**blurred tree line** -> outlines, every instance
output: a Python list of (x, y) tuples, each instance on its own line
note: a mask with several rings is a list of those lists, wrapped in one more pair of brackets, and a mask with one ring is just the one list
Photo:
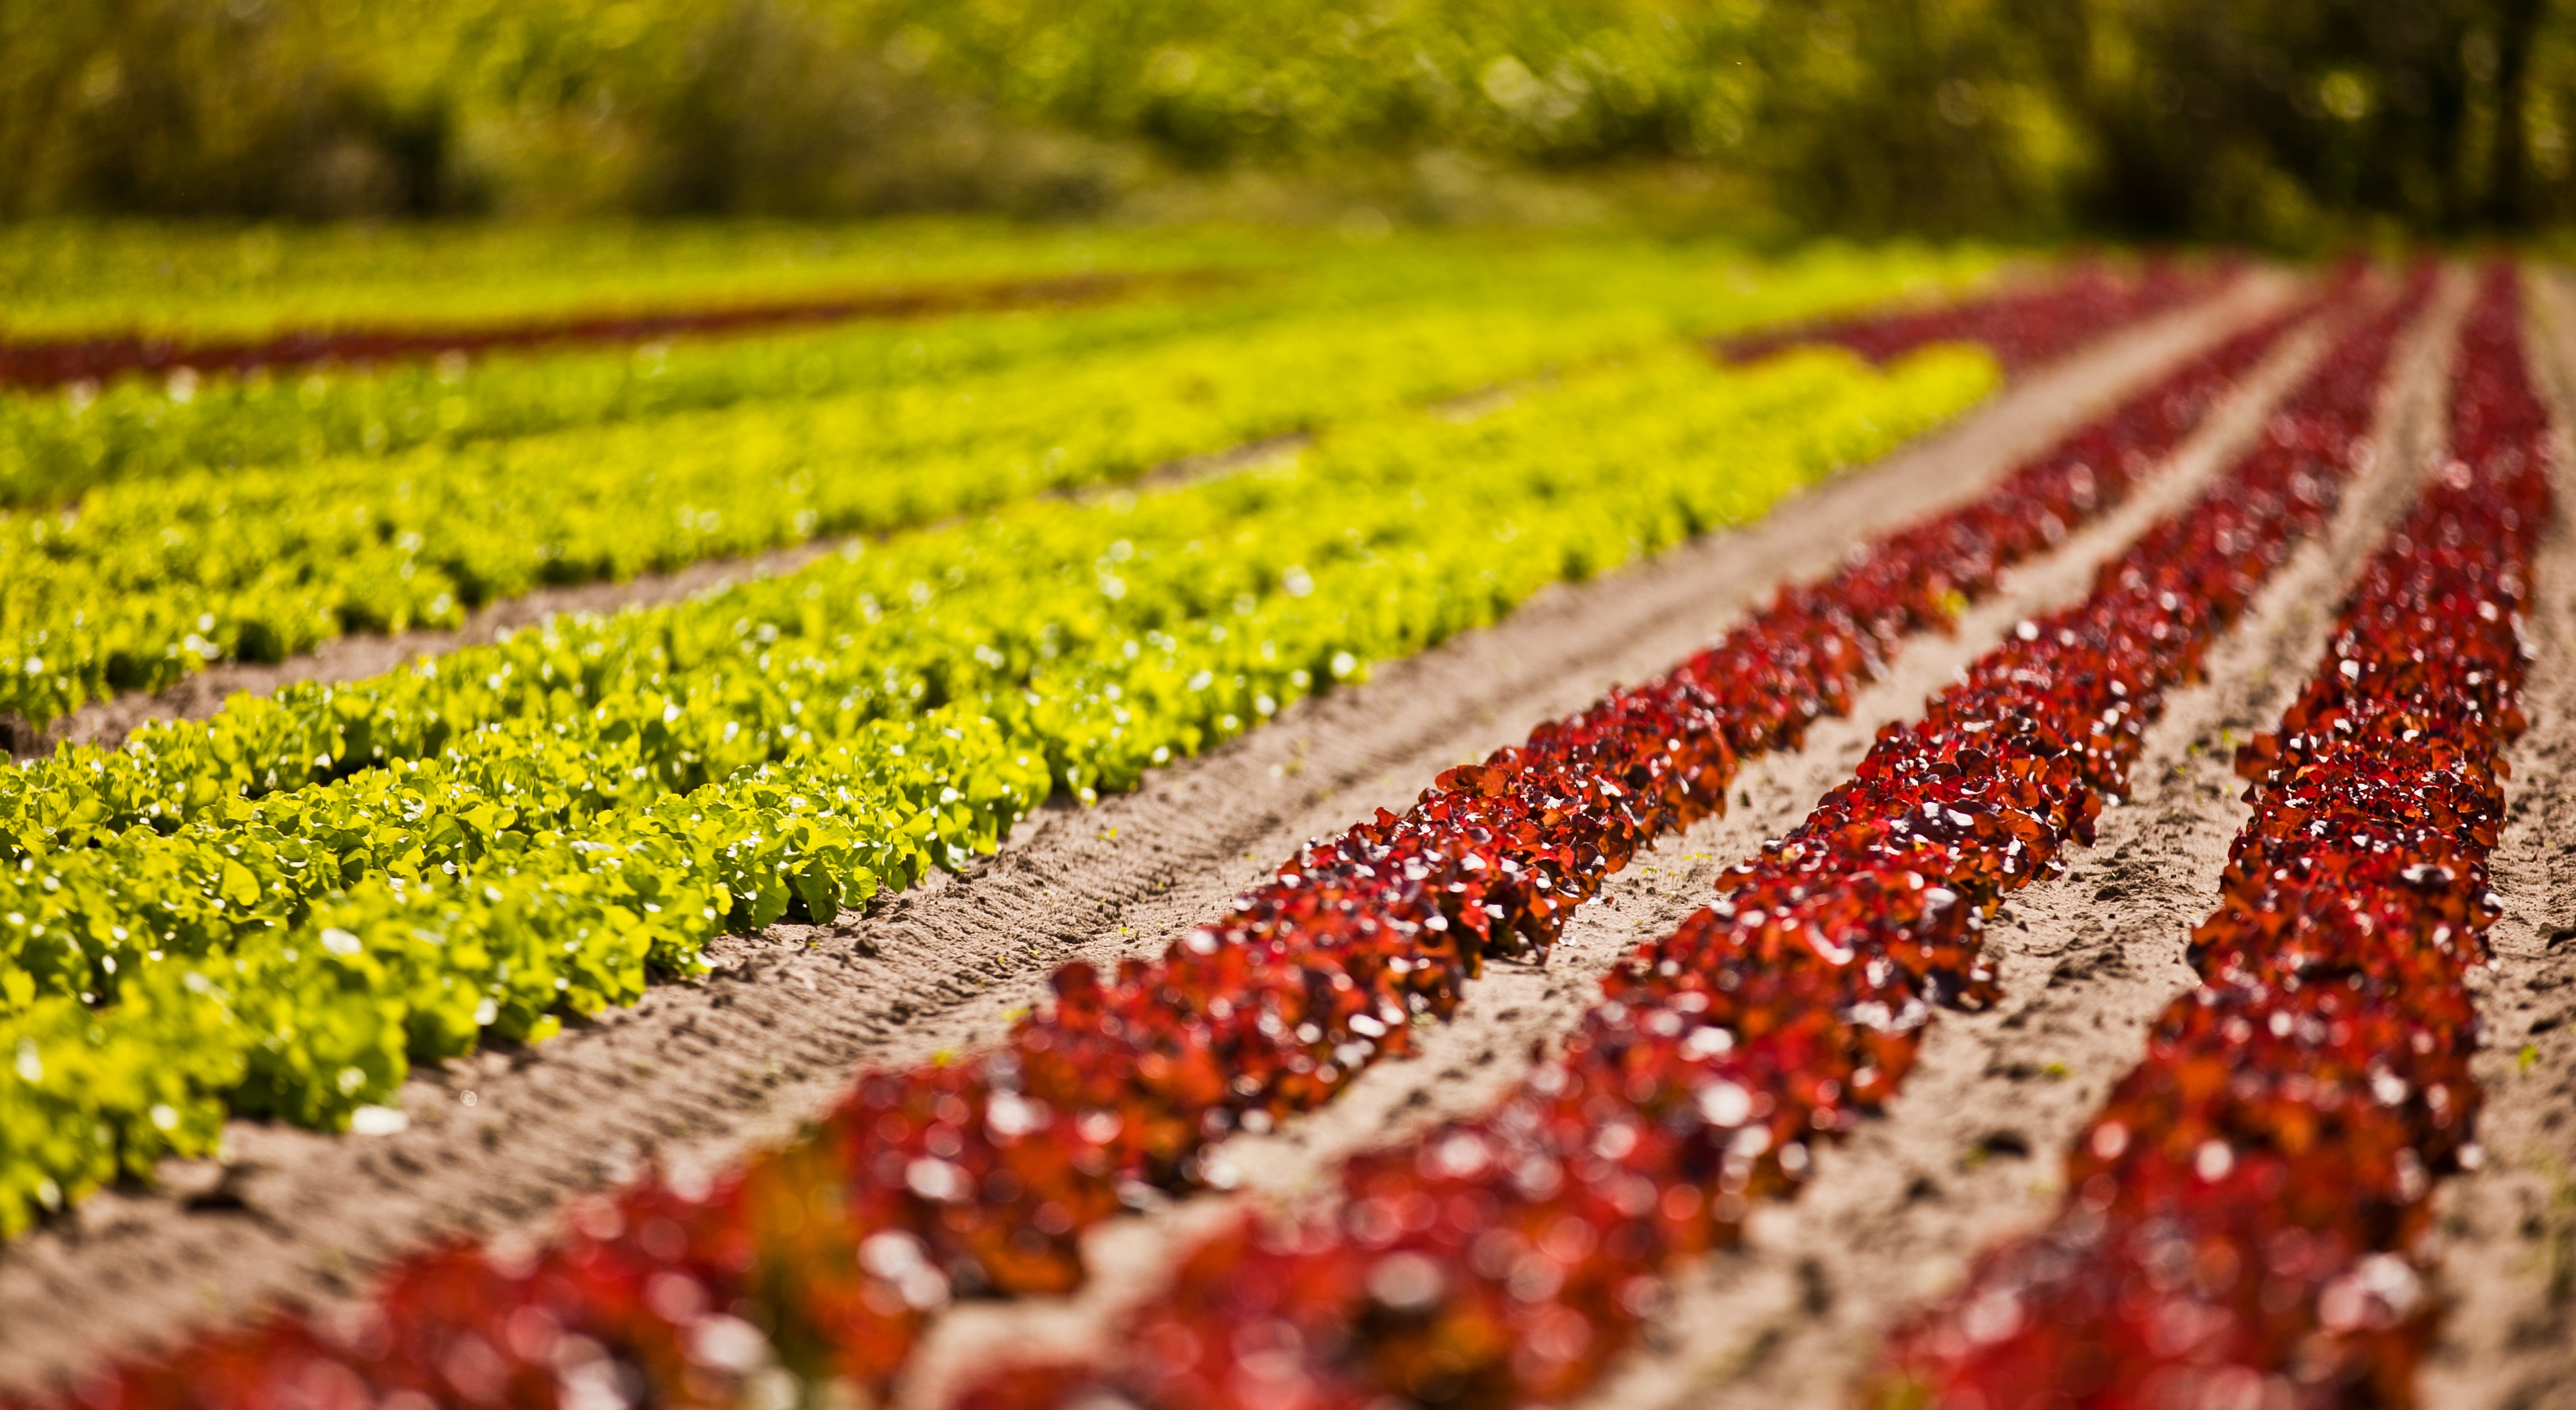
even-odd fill
[(2230, 239), (2293, 247), (2397, 231), (2447, 235), (2559, 225), (2576, 213), (2576, 0), (1303, 0), (83, 0), (0, 1), (0, 213), (290, 216), (596, 213), (859, 214), (936, 208), (1086, 215), (1254, 174), (1322, 190), (1356, 182), (1407, 197), (1477, 176), (1698, 191), (1697, 218), (1783, 231)]

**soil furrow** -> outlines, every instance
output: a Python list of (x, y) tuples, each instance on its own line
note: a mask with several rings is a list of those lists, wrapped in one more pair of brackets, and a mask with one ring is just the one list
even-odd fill
[[(1474, 1115), (1490, 1107), (1528, 1072), (1534, 1048), (1570, 1031), (1598, 994), (1599, 976), (1640, 941), (1668, 931), (1709, 898), (1716, 876), (1804, 818), (1824, 793), (1851, 775), (1882, 725), (1917, 713), (1923, 701), (2022, 619), (2084, 596), (2096, 567), (2154, 520), (2185, 502), (2249, 435), (2314, 354), (2312, 338), (2293, 338), (2136, 498), (2006, 579), (2003, 590), (1963, 616), (1955, 636), (1912, 642), (1887, 675), (1856, 697), (1850, 715), (1818, 722), (1799, 753), (1760, 757), (1743, 766), (1729, 812), (1664, 841), (1604, 886), (1603, 899), (1580, 910), (1545, 965), (1496, 963), (1467, 987), (1464, 1003), (1411, 1059), (1374, 1066), (1330, 1105), (1268, 1135), (1234, 1137), (1215, 1150), (1247, 1194), (1280, 1200), (1332, 1195), (1336, 1168), (1364, 1149), (1396, 1143), (1440, 1121)], [(1086, 1238), (1084, 1258), (1092, 1279), (1077, 1297), (968, 1305), (950, 1313), (925, 1343), (896, 1405), (904, 1410), (938, 1410), (966, 1382), (1001, 1360), (1099, 1359), (1123, 1309), (1155, 1293), (1185, 1250), (1241, 1207), (1239, 1201), (1199, 1198), (1106, 1226)]]
[(2207, 683), (2174, 692), (2146, 737), (2127, 802), (2104, 810), (2094, 847), (2072, 851), (2068, 875), (2021, 892), (1987, 939), (2006, 998), (1987, 1013), (1945, 1012), (1929, 1032), (1915, 1067), (1885, 1113), (1818, 1154), (1819, 1174), (1794, 1202), (1756, 1206), (1740, 1243), (1676, 1279), (1674, 1298), (1647, 1338), (1584, 1403), (1600, 1407), (1838, 1406), (1845, 1403), (1893, 1321), (1955, 1285), (1978, 1249), (2046, 1222), (2059, 1201), (2063, 1150), (2109, 1089), (2141, 1056), (2146, 1024), (2195, 977), (2182, 958), (2189, 930), (2209, 911), (2230, 843), (2247, 815), (2231, 765), (2236, 742), (2274, 723), (2321, 651), (2348, 574), (2406, 508), (2440, 442), (2445, 368), (2468, 289), (2455, 277), (2410, 340), (2382, 403), (2379, 458), (2347, 495), (2329, 531), (2295, 551), (2238, 626), (2209, 653)]
[(709, 981), (658, 989), (639, 1004), (526, 1052), (493, 1052), (422, 1075), (403, 1094), (409, 1130), (363, 1139), (237, 1122), (227, 1134), (232, 1162), (173, 1168), (161, 1194), (109, 1192), (0, 1253), (0, 1392), (45, 1381), (101, 1355), (142, 1349), (283, 1297), (326, 1305), (355, 1291), (372, 1268), (441, 1236), (535, 1230), (573, 1193), (602, 1186), (650, 1157), (681, 1173), (728, 1161), (819, 1113), (861, 1063), (902, 1063), (999, 1037), (1014, 1010), (1043, 998), (1046, 975), (1063, 960), (1143, 954), (1220, 904), (1301, 841), (1380, 804), (1402, 806), (1434, 771), (1522, 737), (1534, 723), (1588, 703), (1610, 683), (1667, 667), (1776, 582), (1824, 570), (1857, 538), (1958, 500), (2194, 348), (2274, 304), (2284, 289), (2260, 280), (2217, 302), (2148, 324), (2019, 385), (1939, 437), (1783, 503), (1760, 525), (1703, 540), (1628, 571), (1541, 594), (1501, 625), (1379, 670), (1375, 681), (1302, 704), (1272, 724), (1093, 809), (1049, 808), (1025, 823), (1000, 855), (964, 878), (942, 877), (865, 915), (722, 942)]
[(2524, 286), (2539, 308), (2529, 323), (2534, 369), (2557, 418), (2555, 481), (2559, 517), (2542, 546), (2527, 637), (2537, 654), (2525, 689), (2530, 728), (2509, 755), (2508, 821), (2491, 856), (2491, 883), (2505, 910), (2489, 934), (2495, 965), (2472, 979), (2487, 1039), (2474, 1070), (2486, 1097), (2476, 1130), (2483, 1157), (2479, 1170), (2447, 1180), (2435, 1198), (2434, 1286), (2447, 1305), (2441, 1332), (2424, 1369), (2421, 1387), (2426, 1405), (2527, 1409), (2576, 1406), (2576, 1143), (2576, 895), (2576, 538), (2567, 522), (2576, 487), (2576, 287), (2539, 275)]

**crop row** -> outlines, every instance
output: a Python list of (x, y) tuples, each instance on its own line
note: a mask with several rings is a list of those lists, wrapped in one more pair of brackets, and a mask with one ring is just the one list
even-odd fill
[[(21, 224), (0, 256), (0, 334), (19, 342), (125, 335), (176, 342), (255, 341), (294, 331), (390, 325), (465, 327), (668, 309), (786, 303), (891, 287), (1044, 280), (1115, 270), (1150, 276), (1175, 269), (1261, 269), (1335, 262), (1339, 241), (1241, 231), (1041, 229), (976, 221), (927, 219), (844, 225), (747, 221), (602, 224), (215, 227), (132, 222), (42, 221)], [(1397, 237), (1365, 253), (1404, 259), (1434, 250), (1472, 258), (1497, 242)]]
[(2464, 335), (2449, 463), (2361, 575), (2321, 665), (2275, 730), (2239, 752), (2254, 813), (2232, 848), (2219, 903), (2188, 946), (2201, 985), (2173, 1001), (2150, 1030), (2147, 1059), (2118, 1085), (2069, 1153), (2069, 1200), (2048, 1230), (1986, 1255), (1964, 1290), (1896, 1339), (1886, 1394), (1893, 1403), (2011, 1407), (2040, 1404), (2406, 1403), (2437, 1312), (2407, 1255), (2429, 1226), (2431, 1182), (2474, 1161), (2472, 1135), (2480, 1094), (2469, 1067), (2482, 1033), (2467, 976), (2488, 958), (2483, 934), (2498, 913), (2486, 866), (2504, 815), (2502, 751), (2524, 727), (2519, 691), (2529, 653), (2520, 627), (2538, 538), (2550, 515), (2545, 413), (2523, 364), (2513, 273), (2491, 273)]
[(2422, 303), (2416, 291), (2349, 332), (2272, 419), (2269, 434), (2188, 507), (2161, 521), (2101, 569), (2086, 601), (2018, 627), (1908, 725), (1884, 730), (1863, 763), (1798, 827), (1718, 878), (1719, 899), (1615, 967), (1579, 1029), (1494, 1110), (1352, 1161), (1334, 1200), (1282, 1225), (1247, 1218), (1191, 1253), (1164, 1294), (1134, 1315), (1118, 1343), (1137, 1350), (1106, 1369), (1005, 1372), (965, 1398), (977, 1410), (1073, 1404), (1102, 1381), (1143, 1406), (1350, 1409), (1386, 1403), (1560, 1403), (1588, 1384), (1660, 1304), (1662, 1268), (1733, 1236), (1754, 1199), (1792, 1194), (1813, 1170), (1813, 1148), (1882, 1103), (1901, 1084), (1936, 1008), (1991, 1003), (1980, 929), (2006, 894), (2063, 870), (2062, 850), (2090, 840), (2098, 808), (2124, 790), (2146, 726), (2296, 543), (2324, 521), (2358, 462), (2396, 335)]
[(558, 350), (546, 355), (449, 356), (370, 367), (318, 367), (297, 376), (210, 377), (188, 370), (157, 381), (131, 378), (100, 386), (76, 385), (56, 396), (0, 396), (0, 501), (24, 505), (67, 503), (100, 484), (186, 470), (317, 463), (340, 457), (396, 457), (425, 445), (448, 447), (774, 399), (812, 399), (895, 385), (953, 379), (1042, 358), (1077, 358), (1124, 345), (1253, 325), (1278, 311), (1276, 302), (1238, 293), (1193, 299), (1155, 298), (1052, 316), (969, 315), (914, 325), (866, 324), (749, 339), (653, 341), (611, 350)]
[[(1157, 297), (1043, 316), (974, 314), (902, 326), (871, 324), (760, 338), (638, 341), (635, 348), (489, 356), (454, 355), (366, 368), (318, 367), (297, 376), (210, 377), (194, 372), (74, 386), (58, 396), (0, 396), (0, 503), (61, 503), (99, 484), (191, 469), (315, 463), (345, 457), (400, 459), (403, 453), (769, 401), (800, 401), (968, 378), (1042, 360), (1072, 360), (1074, 371), (1107, 353), (1189, 337), (1269, 335), (1301, 322), (1322, 323), (1313, 336), (1323, 343), (1437, 311), (1475, 308), (1567, 319), (1577, 335), (1618, 309), (1633, 339), (1789, 318), (1955, 277), (1957, 261), (1886, 252), (1859, 256), (1812, 255), (1761, 266), (1722, 264), (1704, 255), (1624, 260), (1610, 267), (1587, 257), (1501, 262), (1478, 279), (1399, 258), (1363, 268), (1321, 267), (1272, 272), (1226, 285), (1138, 286)], [(1203, 361), (1221, 369), (1223, 348), (1201, 343)]]
[(523, 1039), (640, 993), (649, 973), (695, 974), (706, 939), (797, 911), (820, 918), (973, 856), (1055, 789), (1087, 800), (1258, 723), (1311, 690), (1495, 617), (1548, 581), (1597, 572), (1760, 512), (1785, 491), (1884, 450), (1970, 404), (1993, 384), (1990, 362), (1950, 350), (1878, 374), (1839, 354), (1808, 354), (1731, 377), (1675, 347), (1658, 358), (1577, 378), (1470, 425), (1406, 414), (1354, 430), (1298, 465), (1090, 507), (1043, 504), (822, 559), (798, 573), (667, 608), (569, 620), (363, 681), (240, 700), (208, 723), (150, 726), (123, 749), (72, 748), (0, 775), (0, 1041), (27, 1061), (0, 1072), (0, 1220), (13, 1224), (122, 1168), (144, 1172), (163, 1150), (207, 1150), (227, 1109), (330, 1125), (394, 1090), (410, 1059), (468, 1050), (486, 1030)]
[[(1667, 313), (1641, 294), (1559, 315), (1508, 301), (1438, 300), (1401, 312), (1339, 306), (1198, 328), (1166, 317), (1164, 335), (1116, 339), (1086, 350), (1043, 324), (994, 337), (1011, 349), (997, 367), (962, 378), (926, 378), (888, 369), (884, 341), (842, 336), (831, 355), (852, 361), (857, 389), (830, 396), (782, 395), (825, 351), (751, 346), (692, 354), (698, 394), (736, 396), (732, 404), (627, 419), (615, 401), (626, 374), (591, 358), (558, 375), (546, 363), (520, 367), (546, 412), (615, 414), (556, 432), (302, 463), (188, 470), (99, 485), (73, 509), (0, 516), (0, 712), (39, 726), (92, 698), (164, 687), (214, 659), (275, 660), (344, 633), (458, 623), (469, 609), (546, 584), (612, 579), (839, 534), (890, 531), (1051, 491), (1120, 482), (1177, 457), (1332, 423), (1654, 344), (1671, 332)], [(302, 436), (313, 424), (293, 391), (272, 391), (261, 404), (270, 438)], [(1820, 300), (1839, 288), (1822, 279), (1791, 290)], [(509, 377), (493, 377), (480, 391), (509, 400)], [(1757, 307), (1780, 294), (1759, 289), (1738, 302)]]
[[(291, 329), (254, 339), (184, 340), (128, 334), (0, 340), (0, 385), (47, 389), (83, 381), (98, 383), (129, 373), (241, 373), (330, 362), (369, 363), (452, 352), (464, 354), (572, 343), (638, 343), (658, 337), (708, 334), (862, 318), (897, 318), (1031, 306), (1058, 307), (1106, 300), (1133, 292), (1134, 276), (1094, 273), (964, 284), (902, 287), (842, 295), (700, 308), (543, 316), (514, 321), (444, 327), (394, 325)], [(1163, 276), (1172, 282), (1194, 283), (1192, 271)]]
[(1160, 461), (1376, 409), (1407, 397), (1456, 391), (1540, 365), (1569, 345), (1553, 324), (1447, 308), (1415, 320), (1295, 320), (1274, 330), (1168, 339), (1072, 362), (1037, 358), (988, 376), (801, 401), (758, 400), (725, 409), (414, 454), (389, 463), (356, 456), (306, 466), (202, 471), (110, 485), (90, 493), (73, 516), (22, 515), (0, 547), (1, 706), (37, 723), (116, 690), (162, 688), (208, 660), (276, 660), (345, 632), (456, 624), (471, 607), (551, 583), (622, 577), (829, 535), (900, 528), (1058, 488), (1126, 479)]
[(2018, 372), (2064, 355), (2089, 337), (2103, 323), (2148, 315), (2206, 292), (2214, 275), (2198, 271), (2188, 273), (2160, 263), (2151, 265), (2140, 278), (2125, 281), (2089, 266), (2027, 288), (2008, 288), (1987, 296), (1911, 312), (1849, 317), (1752, 334), (1717, 343), (1717, 352), (1728, 361), (1750, 361), (1796, 345), (1827, 344), (1844, 347), (1872, 361), (1883, 362), (1943, 341), (1969, 341), (1986, 346), (2009, 371)]
[[(585, 1216), (580, 1235), (516, 1266), (464, 1249), (417, 1260), (391, 1278), (374, 1319), (349, 1336), (288, 1320), (116, 1381), (111, 1404), (251, 1404), (293, 1380), (542, 1405), (602, 1384), (634, 1397), (716, 1401), (760, 1374), (879, 1383), (899, 1367), (922, 1321), (960, 1291), (1058, 1291), (1081, 1277), (1075, 1240), (1148, 1181), (1225, 1183), (1225, 1169), (1199, 1160), (1209, 1142), (1323, 1102), (1366, 1064), (1407, 1047), (1413, 1027), (1446, 1014), (1486, 946), (1543, 946), (1571, 908), (1647, 839), (1718, 807), (1739, 755), (1793, 744), (1810, 720), (1840, 708), (1909, 632), (1949, 621), (1959, 602), (2122, 496), (2277, 339), (2289, 313), (2214, 348), (1966, 507), (1874, 544), (1829, 580), (1793, 590), (1674, 674), (1536, 732), (1528, 744), (1444, 775), (1416, 807), (1307, 850), (1219, 921), (1190, 932), (1158, 962), (1125, 965), (1113, 979), (1076, 965), (1058, 975), (1059, 1003), (1022, 1022), (1003, 1051), (911, 1073), (870, 1076), (813, 1136), (701, 1191), (649, 1186)], [(1620, 458), (1632, 474), (1657, 465), (1658, 452), (1638, 447)]]

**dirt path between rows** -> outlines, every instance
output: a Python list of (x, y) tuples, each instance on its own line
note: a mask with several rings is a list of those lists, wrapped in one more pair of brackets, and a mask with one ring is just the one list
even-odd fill
[(2282, 298), (2282, 283), (2258, 279), (2212, 304), (2160, 319), (2019, 384), (1942, 435), (1786, 502), (1759, 525), (1696, 542), (1626, 572), (1540, 594), (1502, 624), (1378, 670), (1375, 681), (1302, 704), (1272, 724), (1091, 810), (1052, 808), (1029, 820), (1000, 855), (962, 879), (941, 877), (869, 915), (720, 942), (720, 972), (702, 984), (659, 988), (638, 1004), (527, 1052), (491, 1052), (418, 1077), (403, 1093), (410, 1129), (378, 1138), (336, 1137), (247, 1122), (229, 1128), (230, 1165), (172, 1166), (160, 1194), (108, 1192), (0, 1253), (0, 1394), (40, 1386), (106, 1355), (134, 1353), (287, 1298), (324, 1306), (360, 1291), (370, 1271), (439, 1237), (542, 1231), (567, 1197), (621, 1178), (649, 1154), (672, 1169), (709, 1168), (789, 1133), (837, 1097), (858, 1065), (903, 1063), (997, 1039), (1060, 962), (1148, 953), (1257, 877), (1308, 836), (1336, 830), (1374, 805), (1402, 807), (1436, 770), (1523, 737), (1533, 725), (1675, 662), (1777, 582), (1826, 570), (1855, 538), (1958, 500), (2173, 361)]
[(2510, 1410), (2576, 1407), (2576, 1119), (2576, 914), (2576, 530), (2576, 437), (2576, 287), (2538, 275), (2525, 283), (2539, 308), (2529, 324), (2535, 374), (2557, 418), (2556, 521), (2541, 551), (2527, 636), (2537, 654), (2525, 692), (2531, 728), (2510, 755), (2508, 818), (2491, 859), (2492, 881), (2505, 913), (2489, 934), (2496, 966), (2473, 981), (2488, 1040), (2474, 1068), (2487, 1100), (2478, 1120), (2481, 1169), (2445, 1182), (2435, 1199), (2434, 1286), (2450, 1307), (2422, 1378), (2424, 1404)]
[[(1461, 1009), (1409, 1060), (1375, 1066), (1331, 1105), (1266, 1136), (1237, 1136), (1215, 1151), (1241, 1179), (1242, 1195), (1274, 1201), (1333, 1196), (1335, 1170), (1353, 1154), (1492, 1107), (1529, 1070), (1532, 1047), (1568, 1034), (1597, 997), (1600, 976), (1638, 943), (1669, 930), (1709, 898), (1716, 875), (1804, 818), (1824, 793), (1850, 776), (1883, 724), (1917, 714), (1922, 702), (2023, 618), (2082, 597), (2098, 564), (2198, 489), (2232, 449), (2259, 429), (2270, 405), (2314, 354), (2316, 340), (2302, 337), (2287, 346), (2130, 502), (2008, 577), (2001, 591), (1964, 617), (1955, 636), (1911, 642), (1888, 675), (1858, 695), (1847, 718), (1819, 722), (1799, 753), (1756, 758), (1740, 774), (1730, 811), (1663, 842), (1609, 882), (1602, 902), (1581, 909), (1546, 966), (1497, 964), (1468, 986)], [(1202, 1198), (1107, 1226), (1085, 1242), (1091, 1279), (1079, 1297), (982, 1304), (951, 1312), (918, 1355), (896, 1410), (940, 1410), (967, 1379), (1000, 1361), (1100, 1356), (1126, 1308), (1156, 1291), (1188, 1247), (1244, 1207), (1238, 1199)]]

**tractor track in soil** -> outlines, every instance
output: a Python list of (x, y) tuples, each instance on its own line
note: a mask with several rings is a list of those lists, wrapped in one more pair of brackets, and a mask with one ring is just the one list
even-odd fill
[[(1522, 738), (1534, 724), (1585, 705), (1610, 684), (1666, 669), (1778, 583), (1823, 572), (1856, 540), (1958, 501), (2174, 362), (2285, 297), (2283, 282), (2259, 277), (2198, 306), (2154, 319), (2026, 379), (1918, 445), (1785, 500), (1765, 519), (1602, 578), (1543, 591), (1502, 623), (1377, 670), (1375, 680), (1302, 703), (1269, 725), (1090, 810), (1051, 806), (1024, 822), (998, 856), (829, 925), (784, 925), (714, 946), (718, 972), (699, 984), (669, 986), (533, 1049), (492, 1051), (417, 1073), (401, 1095), (409, 1129), (380, 1137), (332, 1136), (250, 1121), (227, 1128), (227, 1162), (170, 1163), (155, 1191), (110, 1190), (0, 1251), (0, 1394), (51, 1386), (106, 1357), (147, 1353), (285, 1301), (321, 1310), (355, 1297), (388, 1262), (447, 1237), (540, 1237), (571, 1197), (608, 1187), (651, 1162), (670, 1172), (713, 1169), (819, 1115), (862, 1065), (899, 1065), (996, 1040), (1061, 962), (1151, 953), (1300, 844), (1380, 805), (1403, 807), (1436, 770)], [(1498, 1053), (1554, 1030), (1589, 997), (1584, 980), (1646, 926), (1684, 914), (1711, 873), (1851, 766), (1877, 721), (1818, 728), (1806, 752), (1747, 770), (1747, 806), (1630, 868), (1611, 908), (1591, 908), (1550, 970), (1499, 971), (1481, 988), (1494, 1017), (1463, 1016), (1440, 1049), (1458, 1054), (1484, 1030)], [(1891, 717), (2018, 617), (2029, 594), (2080, 589), (2082, 547), (2175, 491), (2161, 478), (2122, 511), (2022, 572), (1952, 640), (1918, 640), (1865, 707)], [(1400, 1077), (1376, 1081), (1301, 1129), (1322, 1146), (1381, 1137), (1411, 1095)]]

